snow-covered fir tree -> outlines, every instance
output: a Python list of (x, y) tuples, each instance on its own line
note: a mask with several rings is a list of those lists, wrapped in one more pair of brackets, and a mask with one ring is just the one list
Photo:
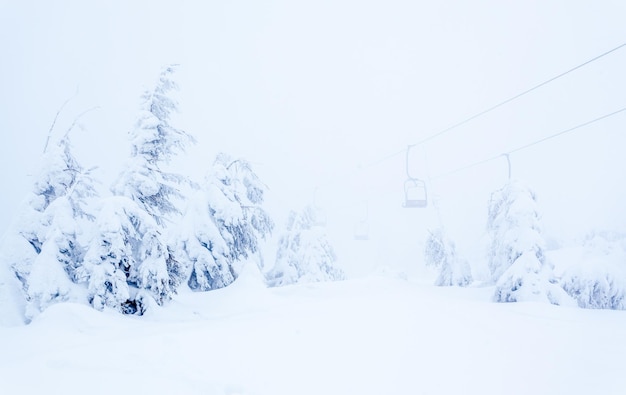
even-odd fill
[(275, 265), (266, 275), (270, 286), (280, 286), (297, 283), (343, 280), (345, 276), (342, 270), (336, 266), (336, 256), (334, 250), (328, 240), (324, 228), (315, 225), (316, 221), (315, 215), (316, 211), (313, 207), (308, 206), (300, 213), (292, 211), (289, 216), (286, 232), (280, 239)]
[(86, 199), (95, 196), (95, 191), (90, 173), (79, 164), (72, 154), (69, 138), (67, 134), (56, 144), (52, 144), (44, 154), (40, 170), (35, 182), (33, 192), (26, 210), (21, 219), (19, 233), (30, 246), (27, 253), (14, 259), (13, 267), (17, 276), (22, 282), (27, 301), (25, 315), (30, 319), (51, 304), (62, 301), (85, 301), (84, 286), (77, 284), (86, 283), (88, 275), (82, 264), (85, 251), (82, 230), (93, 218), (86, 210)]
[(473, 281), (469, 264), (466, 260), (458, 256), (454, 242), (448, 237), (443, 228), (439, 228), (430, 231), (425, 245), (424, 255), (426, 264), (439, 270), (439, 275), (435, 281), (435, 285), (440, 286), (466, 286)]
[(541, 234), (540, 217), (537, 207), (537, 199), (535, 193), (524, 184), (518, 181), (512, 181), (492, 194), (489, 202), (487, 227), (491, 240), (488, 261), (492, 278), (496, 283), (494, 298), (496, 302), (536, 301), (548, 301), (554, 304), (561, 304), (568, 297), (557, 285), (553, 273), (553, 267), (546, 259), (544, 252), (544, 241)]
[(186, 179), (181, 175), (165, 171), (162, 167), (170, 162), (175, 154), (183, 152), (188, 145), (195, 142), (194, 138), (186, 132), (171, 126), (170, 121), (172, 113), (177, 110), (177, 103), (172, 97), (173, 90), (178, 88), (172, 77), (177, 66), (171, 65), (164, 68), (154, 89), (146, 91), (142, 96), (141, 110), (134, 128), (130, 133), (131, 145), (131, 158), (127, 163), (124, 170), (112, 188), (114, 195), (128, 197), (134, 201), (153, 217), (159, 225), (165, 225), (168, 215), (181, 213), (175, 201), (182, 197), (179, 188)]
[(103, 201), (96, 224), (98, 231), (91, 244), (85, 259), (85, 265), (90, 273), (88, 288), (89, 303), (100, 311), (106, 306), (127, 314), (143, 313), (153, 301), (160, 305), (169, 299), (174, 292), (179, 281), (173, 271), (167, 244), (163, 240), (159, 227), (153, 217), (148, 214), (133, 200), (123, 196), (107, 198)]
[(234, 160), (226, 154), (219, 154), (216, 159), (204, 185), (191, 202), (183, 222), (183, 227), (186, 234), (182, 242), (181, 249), (185, 251), (190, 263), (188, 285), (192, 290), (205, 291), (224, 287), (230, 284), (238, 277), (243, 260), (258, 251), (260, 239), (264, 238), (272, 231), (274, 224), (267, 212), (262, 207), (266, 187), (259, 179), (248, 162), (241, 159)]
[(581, 308), (626, 310), (626, 235), (615, 232), (591, 232), (583, 242), (583, 258), (581, 263), (575, 264), (568, 262), (567, 268), (562, 275), (560, 281), (562, 287), (577, 303)]
[(171, 115), (178, 107), (171, 94), (177, 87), (172, 78), (175, 69), (174, 65), (163, 68), (155, 88), (143, 93), (140, 113), (134, 129), (130, 132), (131, 146), (131, 156), (122, 173), (112, 187), (114, 197), (104, 201), (98, 220), (99, 232), (91, 242), (88, 261), (94, 271), (89, 283), (89, 294), (92, 305), (98, 309), (108, 306), (126, 313), (142, 313), (152, 301), (160, 305), (171, 298), (184, 276), (184, 268), (167, 239), (166, 226), (172, 216), (181, 214), (179, 207), (182, 196), (179, 188), (186, 179), (181, 175), (165, 171), (162, 167), (169, 163), (175, 154), (185, 150), (185, 146), (195, 141), (190, 135), (170, 124)]

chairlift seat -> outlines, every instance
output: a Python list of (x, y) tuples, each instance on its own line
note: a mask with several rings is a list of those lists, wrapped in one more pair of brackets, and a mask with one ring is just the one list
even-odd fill
[(412, 178), (410, 178), (405, 181), (404, 187), (405, 195), (405, 201), (402, 207), (409, 208), (422, 208), (427, 207), (427, 192), (425, 183), (423, 180)]

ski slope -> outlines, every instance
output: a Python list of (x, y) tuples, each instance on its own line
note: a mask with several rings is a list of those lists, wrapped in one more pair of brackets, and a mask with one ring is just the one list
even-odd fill
[(182, 293), (166, 306), (138, 318), (96, 311), (86, 306), (66, 303), (53, 305), (26, 327), (0, 328), (0, 379), (2, 393), (91, 394), (169, 393), (222, 395), (363, 394), (583, 394), (587, 393), (622, 394), (626, 385), (624, 371), (626, 314), (622, 311), (590, 310), (531, 303), (498, 304), (489, 302), (494, 288), (477, 286), (466, 288), (433, 287), (428, 279), (402, 276), (386, 271), (358, 279), (268, 289), (263, 286), (258, 271), (250, 264), (231, 287), (206, 293)]

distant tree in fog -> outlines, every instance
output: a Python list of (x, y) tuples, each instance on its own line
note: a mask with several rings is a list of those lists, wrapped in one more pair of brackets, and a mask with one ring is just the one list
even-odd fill
[(336, 264), (336, 256), (333, 248), (327, 238), (324, 228), (316, 225), (316, 211), (312, 206), (308, 206), (300, 212), (291, 211), (288, 221), (286, 232), (280, 239), (275, 265), (267, 274), (268, 283), (272, 286), (279, 286), (297, 283), (343, 280), (346, 276)]
[(458, 256), (454, 242), (448, 237), (443, 228), (439, 228), (430, 231), (426, 242), (424, 254), (426, 265), (434, 267), (439, 270), (439, 274), (434, 285), (443, 286), (465, 286), (469, 284), (473, 281), (470, 267), (467, 261)]

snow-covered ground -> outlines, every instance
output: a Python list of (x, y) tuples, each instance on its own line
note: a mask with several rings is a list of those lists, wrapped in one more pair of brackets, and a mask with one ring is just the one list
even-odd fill
[(53, 305), (27, 326), (0, 329), (0, 385), (4, 394), (131, 394), (307, 394), (622, 394), (626, 385), (624, 370), (626, 314), (622, 311), (580, 309), (533, 303), (491, 304), (492, 287), (433, 287), (431, 278), (397, 275), (389, 270), (352, 280), (268, 289), (263, 286), (257, 271), (249, 264), (240, 278), (231, 287), (206, 293), (181, 293), (170, 303), (139, 318), (98, 312), (86, 306), (66, 303)]

